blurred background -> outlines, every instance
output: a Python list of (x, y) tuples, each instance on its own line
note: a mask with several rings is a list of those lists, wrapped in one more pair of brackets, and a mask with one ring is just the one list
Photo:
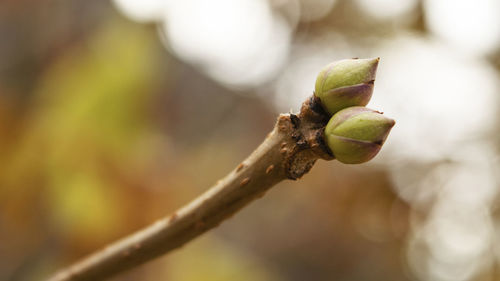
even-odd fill
[(380, 154), (372, 162), (353, 166), (321, 161), (300, 182), (283, 182), (220, 227), (176, 251), (112, 280), (438, 280), (500, 280), (499, 148), (500, 62), (500, 0), (149, 0), (85, 0), (5, 0), (0, 5), (0, 280), (37, 280), (112, 241), (141, 228), (182, 206), (231, 170), (262, 141), (280, 112), (298, 111), (303, 100), (312, 94), (316, 73), (332, 60), (356, 57), (381, 57), (374, 95), (369, 107), (382, 111), (398, 121)]

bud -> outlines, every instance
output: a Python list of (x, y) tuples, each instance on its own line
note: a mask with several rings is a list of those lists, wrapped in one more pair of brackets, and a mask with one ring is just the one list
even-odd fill
[(380, 58), (373, 58), (371, 59), (349, 59), (337, 61), (330, 64), (323, 68), (317, 77), (315, 88), (315, 96), (319, 98), (324, 108), (332, 115), (338, 111), (350, 106), (365, 106), (369, 101), (372, 95), (377, 67)]
[(381, 148), (391, 129), (395, 124), (394, 120), (386, 117), (377, 111), (359, 106), (344, 109), (335, 114), (326, 125), (325, 134), (326, 143), (333, 153), (337, 160), (346, 164), (357, 164), (369, 161), (378, 153)]

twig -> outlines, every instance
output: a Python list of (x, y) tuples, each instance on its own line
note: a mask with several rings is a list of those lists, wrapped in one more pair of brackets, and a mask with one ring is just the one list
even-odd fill
[(333, 156), (323, 141), (323, 130), (329, 117), (323, 110), (316, 98), (312, 96), (303, 104), (299, 115), (281, 113), (274, 128), (261, 145), (244, 161), (234, 170), (203, 194), (171, 215), (125, 238), (110, 245), (52, 276), (48, 280), (52, 281), (75, 280), (101, 280), (144, 263), (179, 247), (210, 229), (215, 227), (252, 201), (263, 196), (267, 190), (284, 179), (297, 179), (309, 171), (317, 159), (332, 160)]

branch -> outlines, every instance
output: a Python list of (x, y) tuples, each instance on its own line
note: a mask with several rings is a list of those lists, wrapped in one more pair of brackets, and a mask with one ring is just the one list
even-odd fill
[(230, 217), (250, 202), (263, 196), (272, 186), (285, 179), (296, 180), (309, 171), (318, 158), (330, 160), (334, 157), (324, 143), (323, 138), (324, 128), (329, 119), (329, 115), (323, 110), (317, 98), (312, 96), (303, 104), (299, 115), (281, 113), (274, 128), (264, 141), (252, 154), (225, 177), (203, 194), (168, 217), (159, 220), (155, 223), (96, 252), (71, 266), (60, 271), (47, 280), (53, 281), (74, 280), (101, 280), (144, 263), (179, 247), (207, 231), (217, 226), (224, 220)]

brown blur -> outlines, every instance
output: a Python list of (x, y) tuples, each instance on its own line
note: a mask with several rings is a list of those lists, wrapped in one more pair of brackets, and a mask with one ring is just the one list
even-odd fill
[[(419, 2), (400, 17), (377, 18), (363, 10), (360, 1), (337, 0), (325, 16), (309, 18), (305, 11), (314, 11), (315, 0), (302, 9), (302, 20), (286, 1), (268, 0), (273, 15), (280, 15), (289, 30), (286, 55), (265, 78), (243, 80), (233, 83), (225, 78), (224, 66), (214, 70), (179, 52), (179, 45), (172, 44), (158, 21), (135, 21), (121, 12), (116, 3), (92, 0), (44, 1), (23, 0), (0, 2), (0, 280), (37, 280), (93, 251), (170, 213), (200, 194), (232, 169), (265, 138), (280, 111), (299, 108), (301, 99), (313, 93), (314, 84), (307, 80), (304, 92), (292, 93), (300, 86), (296, 75), (307, 66), (307, 75), (314, 77), (321, 67), (334, 59), (363, 56), (381, 56), (379, 99), (374, 101), (378, 110), (384, 111), (397, 121), (392, 144), (390, 139), (374, 163), (351, 165), (320, 161), (302, 180), (284, 182), (213, 231), (168, 255), (117, 277), (113, 280), (298, 280), (499, 280), (498, 206), (496, 201), (498, 185), (498, 102), (472, 104), (479, 109), (486, 103), (495, 118), (470, 124), (486, 124), (477, 135), (461, 130), (460, 120), (443, 117), (443, 122), (460, 128), (445, 132), (434, 122), (447, 114), (447, 106), (435, 110), (430, 107), (441, 102), (413, 103), (416, 114), (435, 119), (404, 117), (405, 108), (398, 103), (406, 100), (397, 93), (418, 91), (437, 98), (451, 86), (444, 86), (432, 94), (419, 76), (404, 78), (395, 75), (419, 68), (408, 64), (404, 54), (395, 53), (411, 45), (422, 57), (411, 54), (413, 63), (434, 53), (435, 35), (429, 30), (423, 2)], [(437, 70), (432, 63), (422, 67), (431, 77), (442, 77), (441, 69), (455, 69), (455, 64), (465, 65), (482, 80), (471, 80), (471, 90), (499, 94), (500, 49), (478, 54), (467, 52), (463, 64), (451, 58)], [(468, 204), (483, 217), (461, 215), (458, 226), (432, 214), (443, 207), (449, 219), (462, 205)], [(468, 228), (483, 229), (484, 236), (443, 236), (440, 231), (459, 233)], [(450, 101), (442, 101), (455, 113), (468, 114)], [(417, 132), (420, 128), (430, 129), (425, 141)], [(458, 182), (467, 183), (466, 188), (443, 188)], [(479, 197), (478, 186), (492, 186)], [(473, 268), (461, 268), (472, 259), (476, 262)], [(447, 53), (448, 47), (437, 47), (437, 54)], [(447, 151), (453, 145), (459, 147), (457, 154)], [(487, 81), (489, 86), (477, 85), (475, 81)], [(464, 196), (448, 196), (448, 192), (457, 192)], [(313, 56), (315, 63), (302, 64)], [(482, 168), (487, 161), (491, 173)], [(469, 67), (469, 61), (482, 61)], [(456, 201), (439, 201), (456, 197)], [(434, 225), (450, 227), (432, 229)], [(443, 246), (439, 238), (450, 243)], [(468, 81), (457, 74), (457, 80)]]

